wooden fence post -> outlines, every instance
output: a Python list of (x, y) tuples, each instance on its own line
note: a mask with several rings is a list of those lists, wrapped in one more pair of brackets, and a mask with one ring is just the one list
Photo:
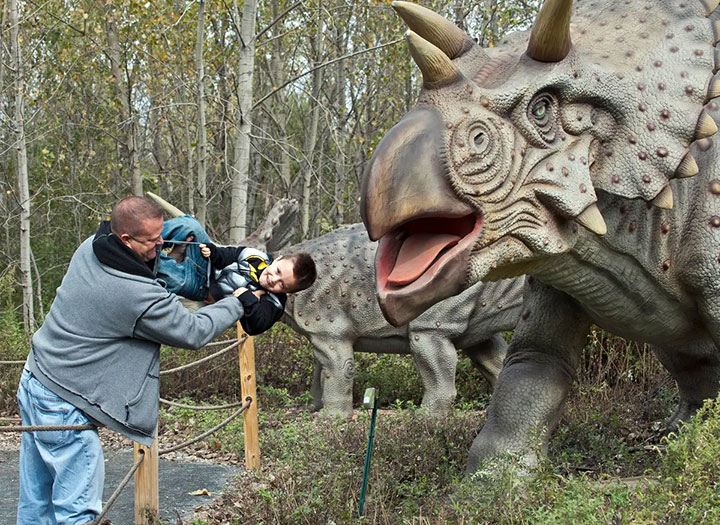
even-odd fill
[[(242, 400), (252, 397), (252, 402), (247, 410), (243, 413), (244, 429), (245, 463), (247, 469), (260, 469), (260, 456), (258, 430), (258, 406), (257, 402), (254, 348), (253, 338), (249, 336), (238, 348)], [(238, 340), (246, 335), (239, 321), (237, 327)]]
[(159, 510), (158, 447), (157, 440), (157, 426), (156, 429), (156, 437), (149, 448), (134, 441), (134, 461), (136, 462), (140, 453), (144, 453), (144, 458), (134, 475), (134, 507), (135, 525), (145, 525), (156, 522), (152, 519), (157, 517)]

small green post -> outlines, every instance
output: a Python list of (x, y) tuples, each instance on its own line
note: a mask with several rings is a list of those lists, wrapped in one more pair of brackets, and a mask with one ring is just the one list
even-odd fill
[(372, 408), (371, 421), (363, 475), (362, 485), (358, 509), (358, 517), (362, 517), (368, 480), (370, 464), (372, 452), (374, 433), (374, 429), (376, 421), (378, 404), (378, 398), (376, 389), (371, 387), (366, 389), (363, 400), (363, 406), (366, 408)]

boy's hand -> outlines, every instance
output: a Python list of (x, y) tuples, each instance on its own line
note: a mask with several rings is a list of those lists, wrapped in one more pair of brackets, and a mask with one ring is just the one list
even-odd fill
[(205, 244), (200, 244), (199, 246), (201, 253), (201, 255), (205, 258), (210, 258), (211, 254), (211, 249)]

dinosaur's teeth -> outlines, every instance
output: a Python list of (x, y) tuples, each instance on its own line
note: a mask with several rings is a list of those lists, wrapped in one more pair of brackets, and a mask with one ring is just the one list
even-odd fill
[(717, 77), (713, 77), (710, 82), (708, 88), (706, 98), (706, 103), (712, 99), (716, 97), (720, 96), (720, 81)]
[(702, 3), (706, 13), (708, 16), (713, 13), (720, 3), (720, 0), (701, 0), (701, 4)]
[(713, 39), (712, 43), (713, 45), (717, 44), (720, 39), (720, 20), (713, 20), (711, 23), (713, 31)]
[(674, 203), (672, 190), (668, 184), (651, 202), (656, 207), (663, 209), (672, 209)]
[(589, 206), (579, 215), (574, 219), (580, 224), (589, 230), (599, 235), (605, 235), (607, 232), (607, 227), (603, 217), (596, 204), (593, 203)]
[(703, 110), (701, 113), (696, 125), (695, 138), (698, 139), (709, 137), (715, 134), (718, 130), (717, 126), (714, 120), (706, 110)]
[(691, 177), (699, 173), (699, 168), (696, 161), (691, 153), (688, 152), (679, 164), (676, 171), (676, 176), (679, 178)]

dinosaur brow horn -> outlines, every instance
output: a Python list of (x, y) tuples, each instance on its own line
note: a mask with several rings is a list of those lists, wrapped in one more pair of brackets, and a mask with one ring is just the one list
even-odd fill
[(413, 59), (421, 71), (423, 75), (424, 84), (428, 87), (438, 87), (449, 84), (460, 78), (460, 73), (458, 69), (447, 55), (439, 48), (424, 39), (409, 29), (406, 33), (406, 37)]
[(466, 33), (449, 20), (431, 10), (414, 3), (397, 0), (390, 4), (411, 30), (440, 49), (451, 59), (455, 59), (473, 46), (474, 42)]
[(527, 50), (527, 55), (536, 60), (544, 62), (558, 62), (566, 57), (572, 46), (569, 27), (571, 15), (572, 0), (546, 0), (541, 9), (532, 28)]

